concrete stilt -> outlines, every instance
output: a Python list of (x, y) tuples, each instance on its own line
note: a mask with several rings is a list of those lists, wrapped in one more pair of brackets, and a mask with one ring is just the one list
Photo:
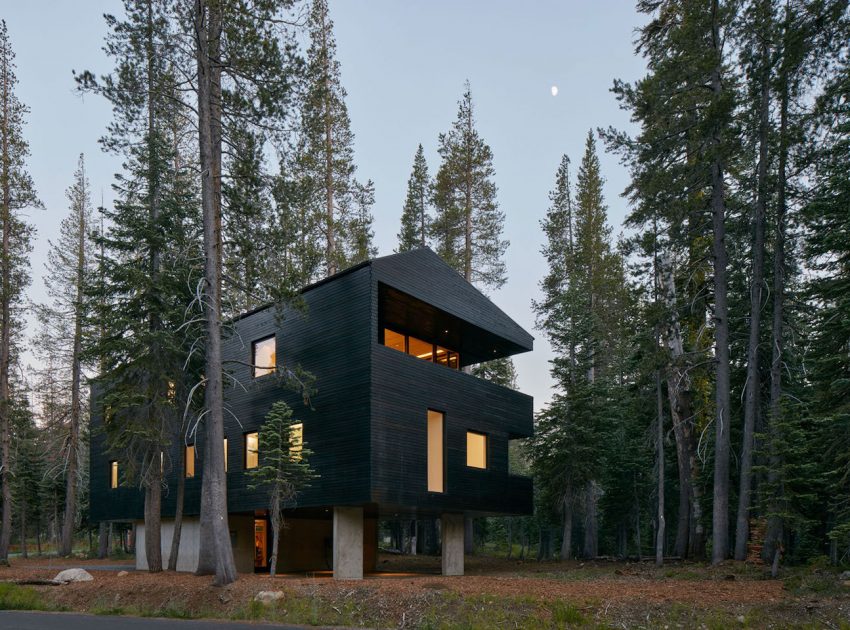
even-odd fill
[(464, 574), (464, 519), (463, 514), (446, 514), (441, 515), (442, 553), (442, 574), (448, 576), (460, 576)]
[(362, 579), (364, 559), (363, 547), (364, 533), (364, 512), (362, 507), (334, 507), (333, 520), (333, 573), (334, 579)]

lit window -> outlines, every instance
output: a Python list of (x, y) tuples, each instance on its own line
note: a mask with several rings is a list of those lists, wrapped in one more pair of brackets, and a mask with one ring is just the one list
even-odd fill
[(384, 331), (384, 345), (388, 347), (392, 348), (401, 352), (406, 352), (406, 344), (405, 335), (385, 328)]
[(429, 343), (411, 336), (408, 336), (408, 353), (420, 359), (428, 361), (432, 361), (433, 353), (433, 345)]
[(289, 452), (292, 460), (299, 461), (301, 458), (301, 454), (303, 450), (303, 423), (299, 423), (291, 425), (290, 441)]
[(257, 341), (253, 343), (253, 371), (254, 377), (258, 377), (274, 373), (276, 366), (276, 338), (273, 336), (262, 340)]
[(444, 415), (439, 412), (428, 410), (427, 427), (427, 459), (428, 491), (444, 493)]
[(118, 488), (119, 482), (119, 477), (118, 462), (114, 460), (110, 462), (110, 488), (114, 489)]
[(195, 475), (195, 445), (187, 445), (185, 448), (185, 478), (193, 478)]
[(458, 369), (458, 364), (459, 360), (458, 353), (455, 352), (440, 346), (436, 346), (436, 363), (447, 366), (453, 369)]
[(245, 434), (245, 468), (248, 469), (258, 467), (258, 454), (259, 446), (258, 433), (255, 432)]
[(176, 385), (174, 381), (168, 381), (167, 386), (167, 399), (170, 401), (174, 401), (176, 394)]
[(224, 467), (226, 473), (228, 470), (228, 442), (227, 438), (223, 438), (224, 458)]
[(482, 469), (487, 469), (487, 436), (483, 434), (469, 431), (467, 433), (467, 466)]

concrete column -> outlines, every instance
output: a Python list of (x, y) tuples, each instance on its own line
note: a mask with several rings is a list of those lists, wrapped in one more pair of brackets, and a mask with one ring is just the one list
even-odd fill
[(446, 513), (441, 515), (442, 554), (442, 574), (448, 576), (460, 576), (464, 574), (464, 519), (463, 514), (452, 514)]
[(363, 548), (364, 532), (364, 512), (362, 507), (334, 507), (333, 522), (333, 573), (334, 579), (362, 579), (364, 558)]

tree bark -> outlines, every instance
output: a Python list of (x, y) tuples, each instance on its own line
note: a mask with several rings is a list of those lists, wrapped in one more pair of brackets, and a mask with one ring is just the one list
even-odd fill
[(583, 554), (585, 558), (594, 559), (598, 554), (598, 494), (595, 480), (590, 482), (586, 485), (585, 492), (585, 524)]
[(784, 521), (781, 515), (782, 511), (783, 490), (781, 486), (781, 474), (782, 458), (779, 452), (779, 444), (782, 438), (781, 420), (783, 336), (784, 321), (785, 264), (786, 199), (788, 146), (787, 141), (787, 126), (789, 93), (787, 71), (783, 68), (780, 79), (780, 109), (777, 205), (773, 270), (773, 308), (771, 338), (772, 354), (771, 358), (768, 432), (770, 441), (767, 479), (771, 492), (768, 510), (767, 526), (762, 557), (767, 561), (777, 558), (784, 534)]
[(568, 560), (572, 558), (572, 538), (573, 516), (573, 507), (572, 486), (568, 483), (562, 502), (563, 508), (563, 521), (562, 544), (560, 552), (560, 560)]
[[(730, 449), (730, 384), (729, 329), (727, 293), (727, 274), (728, 258), (725, 241), (725, 192), (723, 166), (721, 158), (721, 126), (716, 120), (709, 143), (713, 153), (710, 166), (711, 188), (711, 206), (713, 239), (712, 248), (714, 287), (715, 359), (716, 364), (715, 389), (715, 437), (712, 533), (712, 562), (716, 564), (728, 558), (729, 542), (729, 471)], [(722, 58), (719, 19), (719, 0), (712, 0), (712, 43), (715, 65), (711, 72), (711, 90), (714, 103), (721, 102), (724, 90), (721, 79), (721, 68)]]
[(221, 27), (221, 17), (217, 4), (196, 0), (194, 13), (198, 75), (199, 149), (200, 155), (204, 249), (205, 298), (204, 303), (206, 334), (205, 361), (205, 437), (201, 500), (199, 561), (197, 573), (215, 575), (214, 584), (221, 586), (235, 581), (237, 577), (229, 532), (223, 450), (223, 393), (221, 351), (221, 69), (219, 64)]
[(740, 478), (734, 554), (735, 560), (746, 561), (749, 535), (749, 521), (752, 502), (752, 470), (756, 420), (759, 410), (760, 379), (759, 370), (759, 341), (760, 335), (765, 246), (765, 224), (767, 189), (768, 145), (770, 97), (769, 83), (770, 79), (770, 56), (769, 37), (772, 0), (764, 0), (762, 4), (764, 24), (762, 34), (759, 121), (759, 155), (757, 169), (757, 192), (754, 213), (754, 225), (752, 275), (750, 289), (750, 320), (747, 353), (747, 372), (743, 440), (740, 467)]
[(158, 452), (153, 452), (148, 457), (148, 470), (146, 476), (144, 510), (145, 536), (145, 550), (149, 573), (162, 572), (161, 525), (161, 464)]
[(176, 571), (179, 557), (179, 553), (182, 531), (182, 524), (185, 499), (185, 451), (182, 447), (185, 442), (185, 436), (181, 434), (181, 449), (184, 453), (178, 459), (180, 463), (177, 469), (177, 490), (175, 512), (171, 545), (168, 563), (168, 571)]
[(656, 382), (656, 404), (657, 410), (656, 433), (656, 459), (658, 468), (657, 483), (658, 500), (657, 505), (657, 521), (655, 547), (655, 560), (656, 566), (663, 567), (665, 531), (665, 474), (663, 404), (660, 370), (656, 370), (655, 376)]
[(11, 343), (11, 266), (12, 262), (11, 241), (11, 184), (9, 135), (11, 90), (9, 74), (4, 59), (2, 94), (3, 119), (4, 129), (0, 129), (2, 136), (2, 153), (0, 153), (0, 177), (3, 189), (3, 203), (0, 209), (0, 220), (2, 220), (2, 252), (0, 252), (0, 284), (2, 291), (0, 298), (0, 498), (2, 498), (2, 521), (0, 521), (0, 564), (7, 565), (11, 534), (12, 522), (11, 517), (12, 511), (10, 445), (11, 434), (10, 417), (11, 406), (9, 386), (9, 378)]
[(78, 210), (78, 226), (77, 259), (74, 318), (74, 335), (71, 361), (72, 365), (71, 382), (71, 407), (70, 412), (68, 458), (66, 477), (66, 492), (60, 555), (67, 556), (72, 553), (74, 529), (76, 524), (77, 490), (77, 471), (80, 425), (82, 412), (81, 397), (81, 370), (82, 332), (84, 277), (86, 259), (85, 244), (88, 227), (86, 223), (85, 192), (85, 175), (84, 164), (81, 164), (82, 172), (80, 183), (83, 197)]

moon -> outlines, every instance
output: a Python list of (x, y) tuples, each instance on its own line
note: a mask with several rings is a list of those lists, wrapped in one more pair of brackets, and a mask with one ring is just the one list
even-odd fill
[(552, 85), (550, 89), (550, 92), (553, 97), (557, 96), (559, 91), (558, 87), (556, 85)]

